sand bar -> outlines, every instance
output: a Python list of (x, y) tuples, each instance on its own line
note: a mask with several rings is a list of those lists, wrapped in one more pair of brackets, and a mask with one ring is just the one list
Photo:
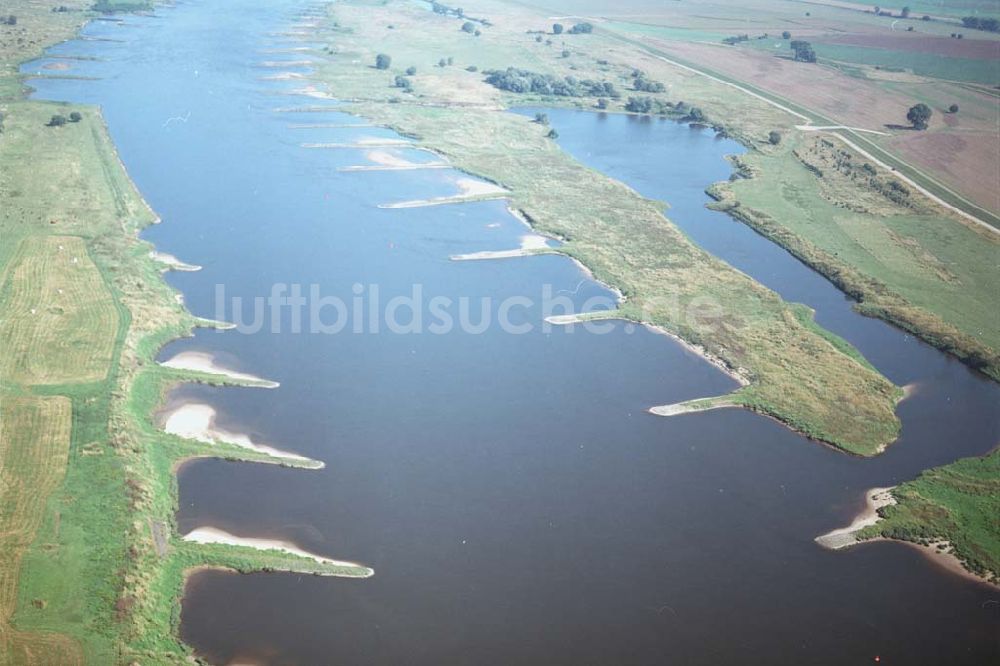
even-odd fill
[(201, 270), (202, 266), (187, 263), (180, 260), (171, 254), (156, 251), (152, 251), (148, 254), (152, 259), (167, 266), (170, 270), (185, 271), (193, 272)]
[(363, 138), (351, 143), (303, 143), (299, 145), (304, 148), (317, 149), (333, 149), (337, 148), (356, 149), (360, 149), (378, 147), (411, 147), (412, 143), (404, 139)]
[(393, 209), (402, 208), (412, 208), (495, 199), (504, 198), (509, 195), (509, 191), (495, 184), (470, 178), (460, 178), (454, 182), (461, 192), (455, 195), (419, 200), (414, 200), (388, 204), (379, 204), (379, 208)]
[(161, 363), (161, 365), (175, 369), (190, 370), (223, 376), (256, 384), (264, 388), (277, 388), (281, 384), (248, 373), (244, 373), (232, 370), (219, 365), (215, 361), (215, 357), (208, 353), (195, 351), (184, 351)]
[(384, 150), (368, 150), (365, 156), (374, 165), (363, 165), (339, 167), (337, 171), (380, 171), (403, 170), (438, 169), (451, 168), (449, 164), (441, 161), (433, 162), (414, 162)]
[(848, 526), (831, 531), (816, 538), (815, 541), (823, 547), (836, 550), (850, 546), (860, 542), (855, 535), (862, 529), (875, 524), (879, 521), (878, 509), (882, 507), (895, 504), (895, 498), (891, 495), (892, 487), (887, 488), (873, 488), (867, 491), (865, 495), (866, 503), (865, 507)]
[(529, 234), (521, 237), (519, 249), (496, 251), (485, 251), (463, 254), (451, 255), (450, 260), (455, 261), (466, 261), (499, 259), (521, 257), (542, 254), (558, 253), (555, 249), (548, 246), (546, 237)]
[(307, 59), (301, 60), (287, 60), (265, 61), (259, 63), (259, 67), (271, 68), (292, 67), (304, 67), (314, 65), (315, 61)]
[(371, 123), (301, 123), (297, 124), (289, 124), (288, 129), (317, 129), (340, 128), (368, 128), (376, 126)]
[(198, 528), (183, 536), (183, 540), (201, 544), (220, 544), (247, 547), (263, 551), (274, 550), (312, 560), (319, 563), (337, 566), (357, 568), (365, 572), (359, 577), (370, 577), (375, 573), (372, 569), (353, 562), (329, 559), (304, 550), (289, 542), (279, 540), (236, 536), (217, 528), (207, 526)]
[(163, 426), (164, 431), (177, 436), (210, 444), (225, 443), (283, 460), (287, 460), (322, 469), (324, 463), (306, 457), (269, 446), (256, 443), (246, 434), (230, 432), (216, 426), (216, 410), (209, 405), (201, 403), (187, 403), (179, 406), (166, 414)]
[(306, 74), (295, 72), (282, 72), (271, 75), (260, 77), (260, 80), (265, 81), (276, 81), (283, 80), (302, 79), (306, 77)]
[[(648, 412), (655, 415), (667, 417), (691, 413), (701, 412), (724, 408), (741, 407), (740, 405), (730, 399), (723, 397), (716, 398), (698, 399), (671, 404), (651, 407)], [(711, 402), (704, 402), (707, 400)]]

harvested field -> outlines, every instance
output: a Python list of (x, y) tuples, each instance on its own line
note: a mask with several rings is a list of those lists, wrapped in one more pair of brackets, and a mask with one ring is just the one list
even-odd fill
[(69, 664), (82, 662), (79, 647), (70, 639), (61, 635), (29, 634), (12, 630), (9, 625), (17, 600), (22, 555), (33, 541), (43, 517), (48, 497), (62, 481), (67, 466), (71, 424), (71, 401), (64, 397), (22, 397), (4, 396), (2, 400), (4, 417), (0, 425), (0, 486), (4, 491), (4, 501), (0, 507), (0, 656), (12, 659), (16, 663), (39, 664)]
[[(724, 46), (670, 42), (655, 42), (657, 47), (673, 55), (699, 64), (805, 106), (847, 126), (885, 131), (887, 125), (906, 125), (907, 109), (918, 100), (931, 104), (934, 111), (929, 131), (895, 130), (895, 136), (878, 140), (879, 144), (937, 178), (977, 204), (993, 211), (999, 210), (996, 192), (996, 158), (1000, 145), (996, 134), (997, 106), (984, 95), (948, 82), (936, 82), (918, 86), (859, 79), (830, 68), (804, 64), (747, 49), (737, 58)], [(949, 131), (944, 110), (953, 100), (960, 103), (961, 135)], [(954, 147), (964, 141), (969, 149), (958, 150)], [(938, 149), (945, 151), (943, 155), (935, 154)]]
[(914, 165), (935, 174), (949, 186), (967, 193), (979, 203), (994, 211), (1000, 210), (1000, 191), (996, 188), (1000, 180), (1000, 165), (997, 161), (997, 156), (1000, 152), (1000, 136), (994, 133), (939, 132), (907, 132), (891, 139), (888, 145)]
[(834, 70), (776, 57), (772, 54), (746, 50), (740, 51), (740, 57), (734, 57), (730, 47), (701, 44), (685, 44), (650, 40), (655, 46), (684, 59), (689, 60), (804, 105), (819, 112), (844, 125), (872, 129), (883, 129), (885, 124), (903, 122), (912, 100), (900, 94), (886, 91), (874, 83), (860, 80)]
[(915, 32), (892, 32), (888, 33), (850, 34), (828, 36), (815, 41), (823, 43), (849, 45), (907, 52), (935, 54), (953, 58), (994, 59), (1000, 58), (1000, 41), (983, 39), (964, 39), (960, 40), (947, 37), (930, 36)]
[(66, 236), (40, 236), (23, 239), (0, 296), (3, 318), (0, 322), (0, 337), (5, 341), (6, 352), (0, 359), (0, 374), (7, 380), (29, 385), (50, 384), (100, 380), (106, 376), (110, 366), (119, 324), (119, 316), (111, 295), (81, 238)]

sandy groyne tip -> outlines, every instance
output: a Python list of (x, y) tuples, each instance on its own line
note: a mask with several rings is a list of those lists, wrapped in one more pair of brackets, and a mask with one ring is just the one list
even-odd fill
[(214, 527), (207, 526), (198, 528), (183, 536), (183, 540), (201, 544), (218, 544), (247, 547), (263, 551), (273, 550), (312, 560), (322, 564), (355, 568), (364, 571), (360, 575), (367, 578), (375, 573), (371, 568), (353, 562), (336, 560), (320, 556), (304, 550), (293, 544), (285, 541), (260, 538), (240, 537)]
[(866, 492), (866, 503), (864, 508), (848, 526), (839, 528), (820, 536), (814, 540), (819, 544), (830, 549), (841, 549), (859, 543), (856, 534), (864, 528), (873, 525), (879, 520), (878, 509), (896, 503), (890, 488), (873, 488)]
[(152, 259), (164, 265), (171, 270), (192, 272), (201, 270), (202, 267), (194, 264), (190, 264), (182, 261), (172, 254), (156, 251), (152, 251), (148, 254)]
[(520, 245), (518, 249), (495, 251), (485, 251), (463, 254), (451, 255), (450, 259), (454, 261), (464, 261), (498, 259), (530, 256), (536, 254), (556, 253), (557, 251), (549, 246), (546, 237), (530, 234), (520, 237)]
[(208, 444), (224, 443), (266, 455), (279, 461), (290, 461), (307, 467), (322, 468), (324, 463), (293, 453), (255, 442), (248, 434), (232, 432), (219, 427), (216, 423), (216, 410), (210, 405), (194, 402), (182, 404), (164, 415), (163, 431), (181, 437), (198, 441)]
[(226, 368), (217, 364), (214, 357), (209, 353), (193, 351), (185, 351), (179, 353), (168, 360), (160, 363), (164, 366), (176, 369), (189, 370), (224, 376), (236, 380), (249, 382), (264, 388), (277, 388), (281, 384), (247, 373), (243, 373)]

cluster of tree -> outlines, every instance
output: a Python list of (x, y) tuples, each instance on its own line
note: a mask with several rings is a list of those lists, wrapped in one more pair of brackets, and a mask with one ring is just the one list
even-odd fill
[(401, 75), (397, 75), (394, 80), (395, 87), (403, 89), (404, 92), (412, 92), (412, 84), (410, 80), (406, 77)]
[[(880, 6), (876, 5), (874, 8), (874, 12), (877, 16), (892, 17), (893, 15), (891, 11), (883, 10)], [(910, 6), (904, 6), (900, 11), (900, 18), (909, 18), (911, 11)], [(925, 17), (925, 20), (929, 20), (929, 17)]]
[(60, 5), (56, 7), (53, 7), (51, 11), (55, 13), (62, 13), (69, 12), (70, 10), (67, 6), (63, 5)]
[(665, 91), (665, 86), (660, 82), (647, 79), (644, 73), (639, 70), (633, 70), (631, 75), (633, 79), (633, 89), (640, 92), (659, 93)]
[(582, 22), (576, 24), (569, 29), (569, 34), (589, 34), (593, 32), (593, 25), (588, 22)]
[(682, 120), (699, 123), (706, 121), (706, 116), (700, 108), (689, 105), (682, 101), (675, 104), (671, 102), (659, 100), (648, 97), (629, 97), (625, 106), (626, 110), (634, 113), (666, 115), (680, 115)]
[(75, 112), (70, 113), (68, 118), (60, 114), (53, 115), (47, 125), (50, 127), (59, 127), (64, 125), (68, 122), (76, 123), (82, 120), (82, 116), (79, 112)]
[(730, 45), (735, 45), (745, 41), (749, 41), (749, 34), (743, 34), (741, 35), (732, 36), (722, 39), (723, 43)]
[(438, 66), (442, 68), (452, 65), (454, 62), (454, 57), (449, 57), (447, 58), (441, 58), (438, 63)]
[(932, 115), (932, 110), (925, 103), (920, 103), (911, 107), (907, 114), (907, 118), (915, 129), (922, 130), (928, 128), (928, 122)]
[(479, 23), (484, 26), (490, 26), (491, 22), (487, 19), (482, 19), (470, 17), (465, 15), (464, 10), (460, 7), (453, 8), (436, 1), (437, 0), (431, 0), (431, 7), (434, 12), (443, 16), (451, 15), (469, 21)]
[(629, 97), (625, 105), (625, 109), (630, 112), (648, 114), (652, 113), (665, 114), (670, 113), (673, 109), (674, 104), (649, 97)]
[(964, 36), (960, 33), (951, 33), (949, 37), (957, 39), (962, 39), (963, 37)]
[(17, 17), (13, 15), (11, 15), (4, 17), (0, 17), (0, 24), (3, 24), (12, 26), (17, 24)]
[(146, 10), (150, 8), (150, 0), (141, 0), (133, 2), (112, 2), (109, 0), (98, 0), (93, 6), (92, 10), (107, 14), (122, 13), (126, 13)]
[(963, 25), (968, 28), (982, 30), (992, 32), (996, 32), (1000, 31), (1000, 20), (994, 18), (990, 18), (971, 16), (962, 18)]
[(531, 93), (569, 97), (600, 96), (619, 98), (620, 94), (612, 83), (589, 80), (579, 80), (571, 76), (560, 78), (554, 76), (511, 67), (504, 70), (485, 70), (486, 82), (502, 90), (517, 93)]
[(431, 5), (434, 12), (441, 15), (447, 15), (451, 14), (460, 18), (464, 18), (464, 10), (461, 8), (452, 8), (436, 1), (437, 0), (432, 0)]
[(794, 40), (790, 42), (790, 46), (794, 53), (794, 59), (798, 61), (814, 63), (817, 61), (817, 56), (810, 43), (802, 40)]

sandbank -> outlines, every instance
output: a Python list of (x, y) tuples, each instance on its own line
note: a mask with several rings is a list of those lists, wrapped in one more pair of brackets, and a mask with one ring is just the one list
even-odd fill
[(454, 182), (460, 191), (455, 195), (419, 200), (414, 200), (388, 204), (379, 204), (378, 208), (394, 209), (423, 207), (503, 198), (508, 195), (509, 191), (495, 184), (471, 178), (460, 178)]
[(866, 504), (862, 511), (858, 514), (848, 526), (833, 530), (816, 538), (815, 541), (823, 547), (836, 550), (860, 543), (856, 536), (861, 529), (875, 524), (879, 520), (878, 509), (882, 507), (895, 504), (895, 499), (891, 493), (893, 487), (887, 488), (873, 488), (867, 491), (865, 495)]
[[(334, 560), (304, 550), (289, 542), (272, 539), (241, 537), (229, 533), (217, 528), (206, 526), (197, 528), (182, 537), (186, 541), (202, 544), (218, 544), (247, 547), (263, 551), (274, 550), (304, 558), (323, 564), (361, 569), (365, 572), (359, 576), (349, 577), (371, 577), (375, 572), (370, 568), (353, 562)], [(326, 575), (346, 575), (344, 574), (322, 574)]]
[(455, 261), (465, 261), (499, 259), (529, 256), (533, 255), (558, 253), (555, 249), (548, 246), (546, 237), (530, 234), (521, 237), (519, 249), (495, 251), (485, 251), (463, 254), (451, 255), (450, 260)]
[(208, 404), (191, 402), (183, 404), (166, 413), (163, 425), (163, 431), (177, 436), (210, 444), (225, 443), (283, 460), (288, 460), (321, 468), (324, 464), (306, 457), (269, 446), (256, 443), (247, 434), (230, 432), (216, 426), (216, 410)]
[(176, 369), (189, 370), (219, 375), (256, 384), (264, 388), (277, 388), (281, 384), (248, 373), (244, 373), (232, 370), (220, 365), (215, 362), (215, 357), (208, 353), (196, 351), (184, 351), (177, 354), (168, 360), (161, 362), (163, 366)]
[(172, 254), (156, 251), (152, 251), (148, 254), (153, 260), (165, 265), (171, 270), (192, 272), (201, 270), (202, 266), (187, 263), (180, 260)]

